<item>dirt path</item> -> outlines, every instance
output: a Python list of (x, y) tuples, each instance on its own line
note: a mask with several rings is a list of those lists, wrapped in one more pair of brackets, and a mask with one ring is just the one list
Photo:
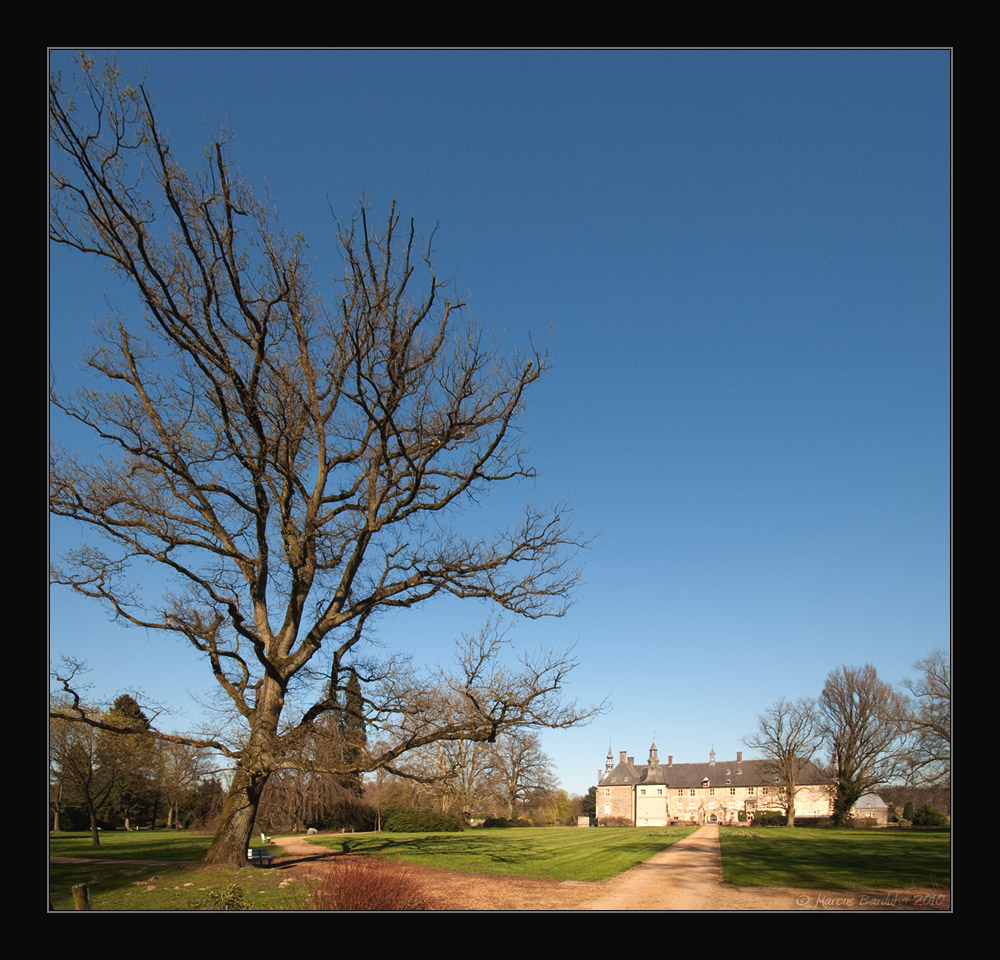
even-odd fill
[[(563, 882), (491, 876), (425, 867), (410, 868), (444, 907), (455, 910), (668, 910), (680, 911), (785, 910), (950, 910), (949, 891), (931, 890), (890, 891), (880, 890), (831, 891), (784, 888), (738, 887), (724, 883), (717, 826), (703, 826), (698, 831), (615, 878), (597, 883)], [(342, 856), (316, 847), (299, 837), (274, 838), (274, 842), (292, 855), (277, 862), (276, 867), (307, 873)]]
[(677, 842), (611, 881), (614, 889), (596, 898), (587, 908), (598, 910), (703, 910), (718, 909), (716, 902), (723, 884), (723, 873), (717, 826), (703, 826), (693, 834)]

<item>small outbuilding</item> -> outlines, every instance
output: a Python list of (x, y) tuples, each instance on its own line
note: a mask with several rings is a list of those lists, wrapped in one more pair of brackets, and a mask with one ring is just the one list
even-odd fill
[(854, 820), (864, 822), (869, 821), (878, 826), (886, 826), (888, 823), (889, 807), (877, 794), (867, 794), (859, 799), (852, 809), (851, 816)]

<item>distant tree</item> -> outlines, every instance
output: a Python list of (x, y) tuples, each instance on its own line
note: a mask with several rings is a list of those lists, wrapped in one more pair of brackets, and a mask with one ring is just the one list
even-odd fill
[(553, 825), (562, 824), (569, 820), (573, 806), (572, 801), (565, 789), (554, 789), (550, 788), (537, 789), (530, 796), (527, 802), (531, 820), (535, 824)]
[(834, 819), (838, 824), (847, 819), (856, 801), (880, 784), (889, 783), (906, 769), (905, 730), (906, 701), (889, 684), (880, 680), (874, 667), (869, 664), (860, 668), (843, 666), (829, 674), (819, 701), (820, 719), (825, 740), (830, 750), (830, 765), (836, 784)]
[(217, 822), (224, 804), (226, 791), (217, 777), (206, 777), (198, 782), (196, 786), (186, 795), (180, 810), (178, 822), (183, 827), (200, 827), (204, 829), (212, 829)]
[(912, 801), (907, 801), (904, 807), (903, 814), (903, 820), (912, 821), (914, 817), (914, 806)]
[(916, 679), (906, 681), (905, 685), (912, 696), (906, 715), (906, 727), (910, 736), (911, 782), (926, 784), (948, 784), (950, 780), (951, 754), (951, 681), (950, 658), (946, 651), (936, 650), (913, 666), (922, 672)]
[[(491, 344), (434, 271), (429, 242), (422, 253), (413, 226), (392, 207), (378, 226), (363, 208), (354, 222), (337, 225), (339, 253), (332, 306), (325, 304), (311, 276), (306, 239), (278, 228), (274, 212), (255, 197), (221, 141), (210, 145), (201, 169), (187, 173), (172, 150), (145, 87), (123, 83), (117, 66), (81, 55), (76, 78), (50, 77), (50, 241), (113, 268), (137, 297), (136, 310), (108, 321), (87, 361), (97, 383), (70, 395), (53, 392), (53, 405), (102, 443), (97, 463), (55, 447), (50, 462), (49, 510), (94, 535), (56, 564), (55, 581), (107, 606), (118, 620), (191, 643), (243, 723), (241, 738), (156, 736), (219, 751), (234, 762), (231, 787), (207, 861), (242, 867), (263, 790), (276, 771), (319, 767), (301, 748), (337, 706), (328, 686), (306, 681), (339, 674), (356, 655), (380, 611), (409, 609), (442, 595), (487, 601), (499, 610), (529, 618), (563, 615), (579, 577), (569, 561), (579, 543), (559, 510), (528, 506), (503, 529), (457, 529), (448, 521), (495, 487), (534, 476), (516, 430), (529, 392), (549, 365), (544, 352), (506, 353)], [(575, 725), (594, 711), (561, 701), (572, 657), (546, 652), (511, 669), (502, 638), (488, 627), (462, 645), (453, 671), (410, 670), (404, 649), (365, 690), (369, 736), (377, 723), (382, 753), (361, 747), (356, 761), (322, 761), (327, 774), (367, 773), (395, 763), (409, 751), (443, 740), (495, 741), (504, 731)], [(142, 596), (150, 563), (177, 581), (164, 598)], [(67, 683), (68, 720), (101, 725)], [(455, 693), (442, 710), (440, 689)]]
[(476, 814), (490, 792), (491, 752), (489, 744), (466, 741), (443, 741), (428, 746), (414, 753), (405, 764), (393, 768), (401, 775), (409, 779), (423, 791), (443, 813)]
[[(130, 830), (133, 819), (148, 811), (154, 805), (155, 747), (153, 738), (146, 733), (116, 733), (106, 727), (98, 732), (97, 754), (99, 766), (115, 771), (109, 797), (109, 806), (113, 809), (117, 822), (123, 825), (126, 831)], [(135, 698), (126, 693), (116, 698), (111, 709), (104, 716), (105, 724), (124, 730), (150, 730), (150, 721)]]
[[(49, 729), (50, 760), (55, 774), (63, 789), (62, 801), (66, 803), (75, 802), (85, 809), (94, 847), (101, 847), (98, 820), (109, 803), (120, 771), (116, 764), (117, 758), (107, 753), (100, 759), (98, 746), (99, 732), (96, 728), (52, 717)], [(97, 715), (100, 711), (91, 707), (91, 712)]]
[(554, 782), (554, 762), (542, 751), (538, 735), (530, 733), (509, 733), (498, 739), (491, 751), (491, 771), (496, 790), (506, 810), (506, 817), (513, 819), (519, 802), (528, 801), (534, 792), (552, 790)]
[(183, 809), (190, 803), (200, 784), (208, 776), (208, 759), (205, 751), (180, 743), (156, 741), (155, 784), (157, 795), (167, 805), (166, 828), (180, 829)]
[[(350, 668), (345, 692), (344, 705), (337, 715), (338, 731), (343, 743), (343, 762), (348, 766), (354, 768), (363, 767), (363, 759), (367, 750), (367, 738), (364, 700), (358, 674), (354, 668)], [(345, 788), (360, 798), (363, 791), (363, 777), (357, 768), (341, 776), (341, 780)]]
[(815, 702), (808, 699), (793, 701), (782, 698), (769, 707), (758, 719), (758, 731), (744, 740), (747, 747), (760, 753), (770, 775), (778, 782), (786, 812), (786, 825), (792, 827), (795, 823), (795, 799), (801, 773), (810, 761), (822, 741), (822, 734)]
[(597, 803), (597, 786), (591, 786), (587, 791), (583, 799), (581, 813), (582, 816), (596, 817)]

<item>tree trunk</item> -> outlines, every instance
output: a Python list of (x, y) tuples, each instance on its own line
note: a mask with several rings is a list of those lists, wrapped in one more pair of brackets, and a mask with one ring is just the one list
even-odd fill
[(61, 800), (63, 787), (62, 782), (59, 782), (55, 789), (53, 817), (53, 824), (52, 828), (53, 832), (59, 832), (60, 828), (59, 822), (60, 820), (60, 814)]
[(269, 775), (265, 774), (250, 775), (238, 768), (234, 774), (233, 784), (225, 801), (216, 835), (203, 861), (239, 867), (247, 866), (247, 854), (261, 797)]
[(101, 846), (100, 841), (100, 837), (97, 825), (96, 811), (93, 805), (88, 803), (88, 810), (92, 839), (92, 846), (98, 848)]
[(272, 771), (270, 756), (276, 745), (278, 724), (284, 700), (284, 690), (271, 677), (265, 677), (258, 695), (254, 726), (234, 773), (231, 787), (224, 804), (215, 837), (203, 861), (241, 868), (248, 865), (247, 853), (262, 795)]

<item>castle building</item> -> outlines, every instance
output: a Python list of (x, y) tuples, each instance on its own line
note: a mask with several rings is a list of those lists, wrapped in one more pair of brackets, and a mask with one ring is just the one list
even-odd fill
[[(675, 823), (725, 823), (752, 820), (758, 811), (786, 811), (787, 790), (771, 760), (744, 760), (740, 751), (735, 760), (717, 762), (713, 750), (707, 763), (674, 763), (671, 755), (664, 764), (659, 761), (657, 745), (653, 742), (646, 765), (638, 765), (622, 750), (615, 766), (610, 745), (604, 770), (597, 787), (597, 822), (628, 822), (635, 826), (660, 826)], [(803, 764), (798, 777), (795, 795), (795, 819), (831, 816), (833, 807), (831, 783), (810, 761)]]

